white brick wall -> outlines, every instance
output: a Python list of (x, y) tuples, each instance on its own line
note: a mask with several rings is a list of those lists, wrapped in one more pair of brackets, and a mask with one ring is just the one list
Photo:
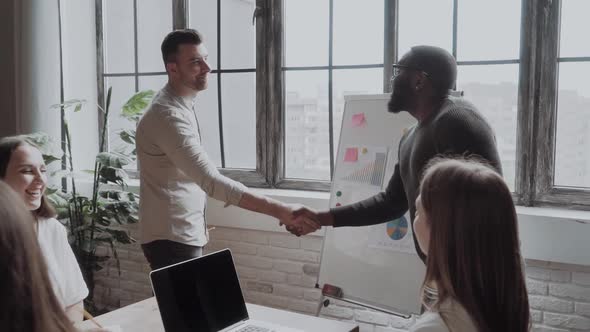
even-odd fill
[[(248, 302), (314, 315), (319, 307), (320, 291), (314, 287), (318, 273), (322, 238), (311, 236), (300, 238), (281, 233), (218, 227), (210, 233), (211, 240), (204, 252), (209, 252), (227, 248), (232, 250), (245, 297)], [(579, 266), (537, 261), (527, 261), (527, 285), (530, 297), (531, 315), (535, 332), (590, 331), (590, 267)], [(152, 296), (148, 277), (149, 269), (139, 244), (119, 247), (121, 273), (120, 277), (113, 259), (109, 261), (106, 268), (97, 273), (95, 300), (99, 306), (112, 310)], [(392, 332), (405, 331), (415, 322), (415, 317), (404, 319), (374, 311), (340, 301), (333, 302), (329, 306), (321, 308), (321, 317), (358, 322), (361, 332)], [(131, 229), (133, 236), (138, 232), (134, 225)]]

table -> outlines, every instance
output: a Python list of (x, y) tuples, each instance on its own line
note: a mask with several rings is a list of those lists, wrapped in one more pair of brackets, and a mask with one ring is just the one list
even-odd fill
[[(303, 330), (307, 332), (359, 332), (358, 325), (348, 322), (344, 322), (311, 316), (278, 309), (247, 303), (247, 309), (251, 319), (262, 320), (272, 323)], [(164, 329), (155, 296), (94, 318), (102, 325), (107, 326), (119, 325), (123, 332), (157, 332), (164, 331)], [(88, 320), (76, 325), (77, 328), (86, 329), (96, 327), (91, 321)]]

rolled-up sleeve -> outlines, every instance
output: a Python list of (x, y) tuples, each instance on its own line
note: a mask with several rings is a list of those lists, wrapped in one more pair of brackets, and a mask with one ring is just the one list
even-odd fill
[(202, 146), (200, 140), (194, 127), (186, 116), (177, 110), (171, 110), (159, 114), (159, 119), (154, 119), (157, 124), (157, 128), (153, 133), (154, 142), (169, 158), (174, 165), (200, 186), (203, 191), (209, 196), (232, 205), (238, 205), (241, 199), (243, 194), (247, 189), (244, 185), (220, 174), (216, 167), (211, 161)]

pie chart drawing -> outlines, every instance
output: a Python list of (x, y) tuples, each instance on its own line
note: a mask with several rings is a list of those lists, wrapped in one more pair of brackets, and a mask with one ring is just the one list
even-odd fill
[(399, 218), (392, 221), (389, 221), (386, 228), (388, 236), (393, 240), (399, 240), (403, 239), (406, 235), (408, 231), (408, 223), (407, 219), (403, 216)]

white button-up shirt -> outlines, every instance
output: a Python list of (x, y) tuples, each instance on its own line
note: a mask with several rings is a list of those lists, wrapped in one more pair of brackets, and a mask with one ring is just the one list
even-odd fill
[(242, 184), (221, 175), (208, 157), (202, 146), (197, 117), (193, 109), (193, 98), (182, 98), (175, 95), (168, 84), (156, 95), (138, 125), (136, 135), (136, 146), (140, 176), (140, 243), (147, 243), (157, 240), (169, 240), (196, 246), (204, 246), (208, 239), (204, 213), (207, 195), (231, 205), (237, 205), (247, 188)]

